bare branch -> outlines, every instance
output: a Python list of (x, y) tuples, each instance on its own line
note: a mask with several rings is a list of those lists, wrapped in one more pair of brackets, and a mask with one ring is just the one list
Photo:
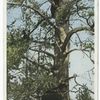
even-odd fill
[(43, 41), (32, 40), (32, 42), (37, 43), (42, 45), (43, 43), (43, 45), (46, 44), (52, 46), (54, 46), (54, 43), (47, 42)]
[(44, 12), (39, 12), (41, 11), (37, 9), (28, 5), (23, 4), (19, 3), (15, 3), (9, 2), (6, 4), (10, 5), (23, 6), (27, 8), (32, 9), (34, 12), (35, 10), (35, 14), (36, 13), (39, 15), (45, 20), (52, 26), (56, 29), (57, 27), (53, 24), (55, 23), (53, 23), (48, 19), (51, 18), (47, 16)]
[(47, 1), (49, 0), (45, 1), (41, 4), (39, 5), (40, 7), (46, 3), (49, 2)]
[(72, 30), (65, 34), (67, 34), (67, 35), (61, 48), (62, 48), (62, 51), (65, 51), (66, 47), (68, 44), (70, 39), (73, 34), (81, 31), (86, 31), (84, 30), (90, 31), (90, 29), (86, 27), (80, 27), (76, 28)]
[(91, 57), (83, 51), (82, 51), (91, 61), (93, 64), (95, 63), (93, 59), (91, 59)]
[(93, 64), (94, 64), (94, 60), (93, 59), (92, 60), (90, 56), (89, 58), (89, 55), (85, 53), (85, 51), (90, 52), (88, 50), (84, 49), (73, 49), (69, 51), (63, 56), (67, 57), (67, 54), (68, 56), (71, 52), (76, 51), (81, 51), (90, 59)]
[(35, 28), (31, 30), (30, 33), (30, 34), (37, 29), (39, 25), (43, 22), (43, 19), (39, 21), (34, 27)]
[(23, 58), (27, 60), (33, 64), (34, 64), (40, 67), (49, 72), (51, 71), (49, 69), (45, 67), (45, 64), (43, 64), (43, 65), (38, 63), (35, 61), (33, 61), (27, 57), (24, 56)]
[(43, 53), (53, 58), (54, 59), (55, 58), (54, 55), (46, 51), (34, 49), (30, 48), (30, 50)]
[[(84, 85), (82, 85), (76, 81), (76, 77), (75, 76), (74, 80), (76, 84), (84, 88)], [(94, 93), (92, 90), (88, 89), (93, 95)]]

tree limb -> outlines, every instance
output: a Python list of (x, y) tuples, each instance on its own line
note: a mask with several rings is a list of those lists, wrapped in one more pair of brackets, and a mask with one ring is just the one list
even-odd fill
[(39, 25), (43, 22), (43, 19), (42, 19), (33, 27), (35, 28), (30, 31), (30, 34), (37, 29)]
[(56, 29), (58, 28), (53, 24), (55, 23), (53, 23), (49, 20), (50, 16), (49, 18), (45, 13), (41, 12), (39, 12), (41, 11), (35, 8), (36, 7), (31, 7), (31, 6), (19, 3), (15, 3), (10, 2), (6, 3), (10, 5), (23, 6), (27, 8), (31, 9), (37, 13), (39, 15), (45, 20), (52, 26)]
[(51, 71), (47, 68), (46, 68), (44, 64), (43, 65), (38, 63), (35, 61), (33, 61), (27, 57), (24, 56), (23, 58), (27, 60), (33, 64), (34, 64), (40, 67), (49, 72)]
[[(75, 76), (74, 80), (76, 84), (84, 88), (84, 85), (82, 85), (76, 81), (76, 77)], [(88, 89), (93, 95), (94, 93), (92, 90)]]
[(45, 44), (54, 46), (54, 43), (47, 42), (43, 41), (32, 40), (32, 42), (40, 44), (44, 44), (43, 45)]
[(75, 33), (86, 30), (89, 31), (90, 31), (90, 29), (86, 27), (80, 27), (76, 28), (72, 30), (65, 34), (67, 34), (67, 35), (61, 48), (62, 48), (62, 52), (64, 52), (66, 50), (66, 46), (67, 46), (72, 35)]
[(55, 58), (56, 57), (52, 54), (46, 51), (34, 49), (30, 48), (30, 50), (43, 53), (53, 58), (54, 60)]
[(88, 52), (88, 50), (84, 49), (73, 49), (69, 51), (65, 54), (65, 57), (69, 54), (74, 51), (83, 51), (81, 52), (86, 51)]

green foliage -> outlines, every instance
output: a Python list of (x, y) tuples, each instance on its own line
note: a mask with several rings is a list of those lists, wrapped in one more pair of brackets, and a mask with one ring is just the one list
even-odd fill
[(8, 69), (12, 68), (17, 69), (20, 63), (21, 63), (21, 59), (23, 58), (24, 54), (27, 50), (29, 46), (29, 42), (27, 42), (27, 40), (22, 39), (21, 35), (19, 34), (21, 33), (15, 33), (11, 35), (8, 33), (7, 40), (7, 63)]
[(89, 10), (88, 15), (90, 18), (92, 16), (93, 18), (94, 14), (94, 11), (90, 11)]
[(89, 91), (87, 87), (85, 86), (81, 88), (80, 87), (79, 92), (76, 97), (77, 100), (94, 100), (91, 96)]
[(91, 49), (89, 50), (94, 51), (94, 43), (90, 41), (86, 41), (88, 42), (83, 43), (83, 47), (86, 49)]
[(54, 75), (49, 75), (46, 73), (41, 73), (37, 81), (39, 81), (37, 83), (39, 84), (41, 81), (41, 85), (38, 86), (42, 88), (40, 89), (44, 92), (45, 92), (51, 89), (57, 85), (56, 83), (56, 79), (52, 76)]

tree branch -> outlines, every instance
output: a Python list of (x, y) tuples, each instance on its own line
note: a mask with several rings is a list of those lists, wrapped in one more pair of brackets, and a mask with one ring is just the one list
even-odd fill
[[(82, 85), (76, 81), (76, 77), (75, 76), (74, 80), (76, 84), (84, 88), (84, 85)], [(93, 95), (94, 93), (92, 90), (88, 89)]]
[(73, 49), (69, 51), (63, 56), (66, 57), (67, 57), (67, 55), (74, 51), (81, 51), (90, 59), (93, 64), (95, 63), (94, 60), (89, 57), (88, 54), (85, 53), (85, 51), (90, 52), (88, 50), (84, 49)]
[(43, 41), (32, 40), (32, 42), (40, 44), (44, 44), (42, 45), (46, 44), (49, 45), (54, 46), (54, 43), (47, 42)]
[(62, 52), (64, 52), (66, 50), (66, 46), (67, 46), (72, 35), (75, 33), (86, 30), (89, 31), (90, 31), (90, 29), (86, 27), (80, 27), (76, 28), (72, 30), (65, 34), (67, 34), (67, 35), (61, 48), (62, 48)]
[(93, 64), (95, 63), (93, 59), (91, 57), (90, 58), (88, 54), (87, 54), (83, 51), (82, 51), (91, 61)]
[(81, 52), (85, 51), (90, 52), (88, 50), (84, 49), (73, 49), (69, 51), (65, 54), (65, 57), (69, 54), (74, 51), (83, 51)]
[(36, 62), (37, 61), (32, 61), (32, 60), (24, 56), (23, 58), (27, 60), (33, 64), (34, 64), (40, 67), (49, 72), (51, 71), (47, 68), (46, 68), (44, 64), (42, 65)]
[(9, 2), (6, 4), (19, 6), (24, 6), (25, 7), (33, 10), (33, 12), (34, 10), (36, 14), (37, 13), (39, 15), (45, 20), (52, 26), (56, 29), (58, 28), (53, 24), (55, 23), (53, 23), (49, 20), (50, 16), (49, 18), (45, 13), (41, 12), (39, 12), (41, 11), (37, 9), (28, 5), (23, 4), (19, 3), (15, 3)]
[(56, 57), (52, 54), (46, 51), (40, 50), (29, 48), (30, 50), (43, 53), (53, 58), (54, 60), (55, 58)]
[(37, 29), (39, 25), (43, 22), (43, 19), (42, 19), (33, 27), (35, 28), (30, 31), (30, 34)]

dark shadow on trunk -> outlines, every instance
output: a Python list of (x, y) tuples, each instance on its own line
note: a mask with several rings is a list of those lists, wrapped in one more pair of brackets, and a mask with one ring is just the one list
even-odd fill
[(59, 93), (52, 91), (48, 91), (50, 92), (46, 92), (42, 97), (42, 100), (63, 100), (63, 99), (60, 93)]

